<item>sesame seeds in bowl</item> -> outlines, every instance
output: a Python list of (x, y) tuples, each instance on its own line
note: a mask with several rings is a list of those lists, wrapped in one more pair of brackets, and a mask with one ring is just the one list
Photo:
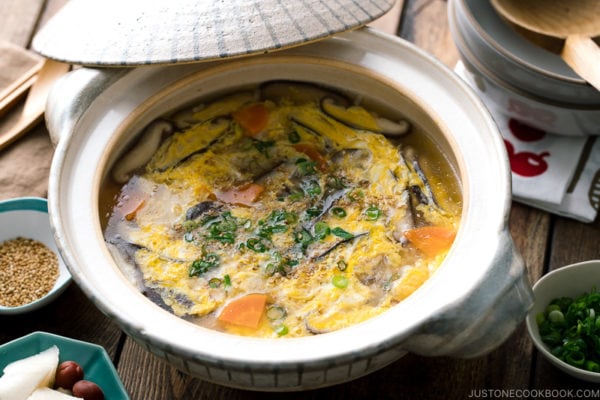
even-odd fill
[(51, 230), (47, 209), (47, 199), (32, 197), (24, 197), (0, 201), (0, 314), (17, 314), (32, 311), (41, 307), (53, 300), (66, 288), (72, 279), (58, 252)]

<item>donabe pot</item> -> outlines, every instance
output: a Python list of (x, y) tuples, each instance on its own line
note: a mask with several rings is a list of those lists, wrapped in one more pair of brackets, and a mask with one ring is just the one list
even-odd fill
[[(517, 254), (506, 226), (511, 199), (510, 177), (506, 153), (498, 130), (481, 102), (460, 79), (431, 57), (403, 40), (365, 28), (312, 44), (270, 54), (234, 60), (196, 64), (140, 67), (128, 70), (78, 69), (63, 79), (51, 93), (47, 117), (51, 135), (58, 141), (49, 184), (49, 207), (56, 240), (74, 279), (96, 306), (116, 322), (134, 341), (180, 370), (209, 381), (245, 389), (274, 391), (310, 389), (348, 381), (376, 370), (411, 352), (429, 356), (475, 357), (487, 353), (501, 344), (524, 318), (533, 301), (521, 256)], [(462, 184), (463, 214), (455, 242), (439, 270), (413, 294), (392, 309), (361, 324), (330, 333), (300, 338), (264, 339), (241, 337), (199, 327), (159, 308), (134, 288), (115, 264), (104, 243), (99, 214), (99, 193), (101, 184), (115, 162), (147, 124), (159, 116), (205, 96), (276, 79), (314, 82), (358, 94), (399, 111), (432, 137), (457, 170)]]

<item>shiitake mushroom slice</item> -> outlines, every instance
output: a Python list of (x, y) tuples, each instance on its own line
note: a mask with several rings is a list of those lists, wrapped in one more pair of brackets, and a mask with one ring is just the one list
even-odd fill
[(259, 89), (261, 100), (270, 100), (278, 103), (282, 100), (290, 101), (294, 104), (314, 103), (318, 104), (323, 98), (327, 97), (335, 99), (337, 103), (349, 105), (350, 99), (343, 95), (330, 89), (310, 83), (306, 82), (287, 80), (276, 80), (263, 83)]
[(162, 140), (167, 136), (174, 132), (174, 126), (169, 122), (160, 119), (154, 121), (149, 125), (145, 129), (141, 136), (134, 145), (114, 166), (112, 170), (112, 176), (116, 183), (124, 183), (129, 180), (133, 172), (146, 164), (152, 157), (159, 147)]
[(409, 132), (410, 128), (409, 122), (405, 120), (401, 120), (397, 122), (392, 121), (386, 118), (375, 116), (363, 108), (358, 106), (348, 106), (342, 103), (337, 102), (335, 98), (329, 97), (323, 97), (320, 103), (321, 110), (328, 116), (349, 127), (355, 129), (364, 130), (382, 134), (386, 136), (393, 137), (401, 136)]
[(255, 92), (251, 91), (244, 91), (237, 93), (228, 95), (217, 101), (206, 104), (202, 103), (203, 104), (187, 107), (171, 115), (168, 119), (173, 122), (178, 129), (186, 129), (196, 124), (229, 116), (235, 111), (246, 105), (258, 100)]
[(166, 139), (158, 149), (148, 164), (148, 169), (152, 171), (163, 171), (181, 164), (195, 155), (205, 152), (227, 134), (231, 129), (231, 120), (227, 118), (220, 118), (206, 121), (194, 127), (184, 131), (175, 133)]

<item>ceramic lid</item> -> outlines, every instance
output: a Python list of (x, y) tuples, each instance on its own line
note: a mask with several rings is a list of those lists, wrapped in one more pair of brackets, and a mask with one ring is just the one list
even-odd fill
[(45, 57), (74, 64), (105, 66), (132, 66), (148, 64), (167, 64), (202, 61), (244, 56), (279, 50), (326, 38), (332, 35), (360, 27), (380, 17), (392, 8), (395, 0), (302, 0), (296, 1), (274, 0), (181, 0), (174, 1), (118, 0), (90, 1), (86, 0), (71, 0), (44, 26), (34, 39), (32, 47)]

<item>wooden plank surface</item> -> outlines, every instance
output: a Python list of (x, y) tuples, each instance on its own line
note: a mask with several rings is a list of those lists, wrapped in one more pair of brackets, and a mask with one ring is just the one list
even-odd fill
[[(128, 337), (90, 302), (74, 283), (55, 303), (34, 313), (21, 316), (0, 317), (0, 344), (36, 330), (44, 330), (102, 345), (107, 349), (132, 399), (148, 400), (177, 399), (333, 399), (464, 399), (472, 396), (474, 391), (487, 389), (566, 388), (590, 388), (594, 386), (571, 378), (557, 370), (541, 357), (533, 347), (523, 323), (502, 346), (485, 356), (467, 360), (443, 357), (429, 358), (416, 355), (408, 355), (377, 372), (343, 385), (300, 393), (263, 393), (227, 388), (187, 376), (149, 353)], [(534, 282), (547, 271), (574, 262), (600, 257), (600, 218), (588, 225), (549, 214), (514, 202), (510, 217), (510, 232), (527, 265), (530, 281)], [(452, 68), (458, 59), (458, 53), (449, 33), (446, 16), (446, 2), (441, 0), (406, 0), (398, 2), (391, 13), (374, 22), (372, 26), (398, 35), (424, 49)], [(45, 196), (47, 192), (47, 177), (53, 150), (43, 123), (12, 146), (0, 153), (0, 199), (30, 195)], [(66, 0), (0, 0), (0, 13), (3, 17), (0, 27), (0, 40), (8, 40), (25, 48), (30, 44), (33, 34)], [(32, 167), (27, 170), (16, 170), (15, 165), (24, 162)], [(0, 122), (0, 129), (11, 121), (9, 117)]]

